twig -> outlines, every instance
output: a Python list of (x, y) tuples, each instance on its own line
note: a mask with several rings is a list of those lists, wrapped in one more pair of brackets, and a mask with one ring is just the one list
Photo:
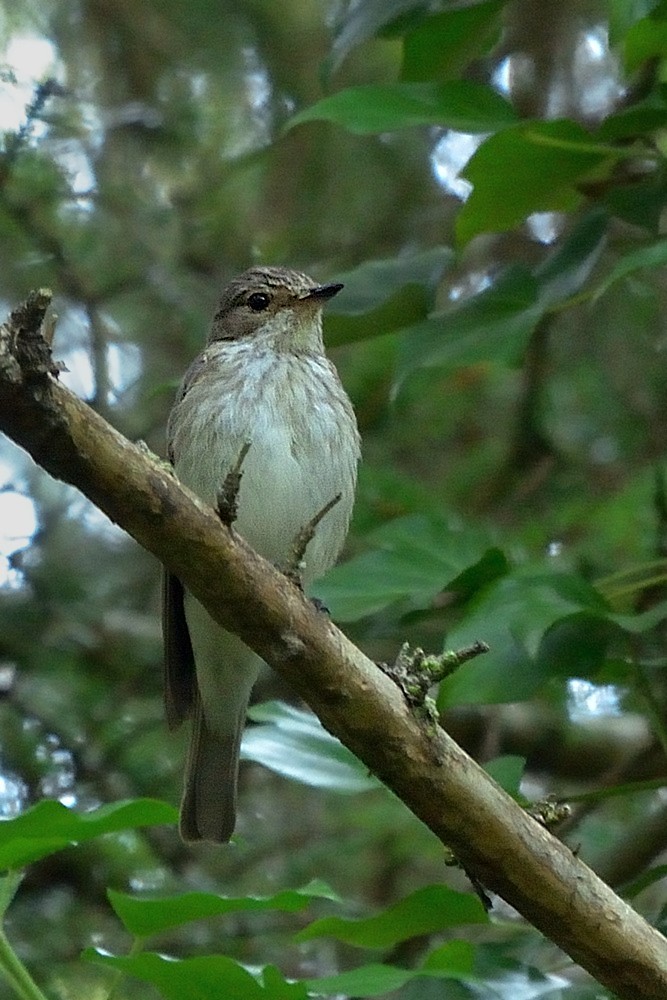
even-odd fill
[(242, 467), (251, 446), (251, 442), (245, 442), (241, 449), (234, 465), (227, 474), (217, 497), (217, 511), (223, 524), (231, 526), (238, 517), (238, 497), (242, 476)]
[(296, 535), (292, 543), (292, 548), (285, 567), (283, 567), (283, 573), (301, 590), (301, 579), (304, 563), (305, 553), (307, 546), (314, 536), (317, 527), (328, 512), (340, 502), (342, 494), (338, 493), (307, 522)]

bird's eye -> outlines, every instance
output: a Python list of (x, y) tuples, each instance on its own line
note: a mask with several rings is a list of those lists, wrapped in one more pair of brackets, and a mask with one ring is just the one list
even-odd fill
[(257, 312), (265, 310), (269, 305), (271, 300), (268, 294), (260, 292), (250, 294), (247, 300), (247, 304), (252, 310)]

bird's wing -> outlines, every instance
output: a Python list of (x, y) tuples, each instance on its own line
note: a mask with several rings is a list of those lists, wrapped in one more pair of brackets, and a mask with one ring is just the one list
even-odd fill
[[(163, 584), (162, 623), (164, 650), (164, 696), (167, 722), (170, 728), (174, 728), (192, 714), (196, 695), (196, 674), (193, 650), (184, 610), (184, 589), (182, 583), (172, 574), (163, 569)], [(172, 423), (174, 411), (206, 366), (207, 357), (204, 351), (189, 367), (181, 383), (169, 418), (167, 439), (168, 459), (174, 464)]]
[(182, 583), (172, 574), (164, 570), (163, 575), (163, 629), (164, 651), (164, 694), (167, 723), (170, 728), (175, 728), (191, 714), (194, 705), (196, 690), (195, 664), (191, 641), (184, 610), (184, 589)]

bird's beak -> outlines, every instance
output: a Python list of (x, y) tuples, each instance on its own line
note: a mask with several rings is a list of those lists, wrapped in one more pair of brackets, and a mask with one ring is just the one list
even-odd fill
[(312, 300), (325, 301), (335, 296), (344, 287), (342, 283), (332, 283), (315, 287), (305, 294), (301, 296), (301, 300)]

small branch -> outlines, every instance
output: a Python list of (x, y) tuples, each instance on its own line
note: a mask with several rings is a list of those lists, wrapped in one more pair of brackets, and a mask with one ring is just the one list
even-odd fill
[(301, 578), (307, 546), (314, 536), (316, 529), (326, 514), (336, 506), (342, 500), (339, 492), (326, 504), (302, 527), (293, 540), (291, 552), (286, 565), (283, 569), (284, 574), (299, 588), (301, 588)]
[(47, 102), (52, 96), (64, 96), (68, 93), (54, 78), (49, 78), (36, 86), (32, 99), (25, 109), (25, 119), (16, 132), (8, 137), (7, 144), (7, 150), (4, 158), (3, 171), (4, 179), (7, 175), (17, 156), (25, 146), (31, 134), (36, 120), (40, 118)]
[(242, 467), (251, 446), (251, 442), (245, 442), (241, 449), (234, 465), (225, 478), (217, 497), (217, 508), (219, 516), (223, 524), (231, 527), (238, 515), (238, 497), (242, 476)]
[(487, 491), (487, 499), (506, 500), (507, 496), (533, 490), (556, 457), (552, 444), (545, 436), (541, 428), (539, 411), (544, 385), (550, 334), (554, 318), (552, 314), (546, 314), (537, 322), (526, 348), (524, 364), (522, 368), (520, 390), (508, 454)]
[(551, 796), (547, 798), (534, 802), (527, 808), (527, 812), (539, 822), (547, 829), (551, 830), (558, 826), (568, 819), (572, 814), (572, 810), (570, 804), (566, 802), (562, 802)]
[(50, 344), (44, 334), (43, 329), (46, 313), (52, 298), (51, 289), (41, 289), (30, 294), (27, 300), (10, 314), (7, 326), (10, 338), (9, 346), (25, 377), (30, 380), (35, 378), (39, 379), (48, 374), (57, 375), (62, 367), (54, 362), (52, 358)]
[(7, 938), (4, 928), (4, 919), (7, 909), (17, 892), (23, 877), (22, 873), (8, 871), (0, 879), (0, 976), (4, 977), (6, 981), (21, 1000), (46, 1000), (43, 992), (39, 989), (26, 968), (21, 961)]
[(423, 710), (422, 714), (435, 724), (439, 721), (435, 702), (427, 696), (431, 688), (453, 672), (463, 663), (490, 650), (486, 642), (478, 641), (457, 651), (447, 651), (439, 655), (426, 655), (421, 648), (411, 649), (407, 642), (402, 645), (394, 664), (378, 663), (379, 668), (398, 685), (410, 706)]

